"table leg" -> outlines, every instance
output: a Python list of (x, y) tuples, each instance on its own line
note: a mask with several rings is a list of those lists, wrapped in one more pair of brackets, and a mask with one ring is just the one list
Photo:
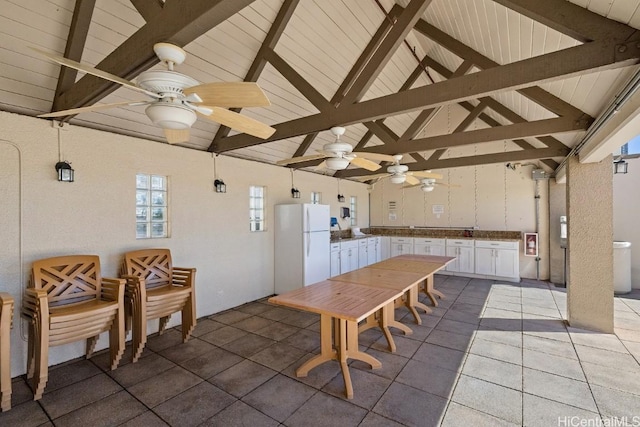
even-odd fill
[[(353, 399), (353, 387), (347, 362), (349, 354), (349, 350), (347, 340), (352, 337), (348, 337), (347, 322), (345, 319), (339, 319), (339, 330), (338, 335), (339, 345), (338, 356), (345, 385), (346, 395), (348, 399)], [(355, 332), (356, 348), (357, 346), (357, 328)], [(352, 324), (356, 322), (348, 322)]]
[(346, 348), (347, 358), (349, 358), (362, 361), (371, 365), (372, 369), (377, 369), (382, 366), (381, 362), (372, 356), (359, 350), (358, 343), (358, 327), (356, 322), (341, 320), (341, 322), (346, 322)]
[(433, 274), (426, 278), (424, 285), (424, 291), (431, 301), (432, 305), (436, 307), (439, 305), (435, 297), (436, 296), (442, 299), (445, 299), (445, 296), (439, 291), (435, 290), (433, 285), (434, 279)]
[(328, 315), (322, 314), (320, 319), (321, 351), (320, 353), (301, 365), (296, 371), (296, 377), (306, 377), (310, 370), (325, 362), (332, 360), (336, 360), (338, 357), (337, 353), (332, 346), (332, 317)]

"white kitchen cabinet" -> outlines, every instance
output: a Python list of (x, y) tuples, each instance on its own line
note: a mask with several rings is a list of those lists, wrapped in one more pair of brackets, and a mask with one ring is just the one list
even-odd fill
[(421, 255), (428, 255), (445, 256), (446, 252), (446, 239), (434, 238), (414, 238), (414, 254)]
[(475, 260), (474, 251), (474, 240), (454, 239), (446, 239), (446, 256), (456, 257), (456, 259), (447, 265), (446, 270), (451, 272), (468, 273), (474, 273), (475, 271), (474, 258)]
[(391, 237), (391, 258), (399, 255), (408, 254), (413, 254), (413, 238), (409, 237)]
[(380, 261), (390, 258), (390, 252), (391, 244), (390, 246), (391, 238), (388, 236), (381, 236), (379, 241), (380, 245)]
[(330, 261), (330, 266), (331, 270), (330, 277), (333, 277), (341, 274), (340, 257), (340, 251), (341, 247), (340, 243), (331, 243), (330, 248), (330, 254), (331, 252)]
[(378, 261), (379, 261), (377, 255), (378, 241), (378, 237), (371, 237), (367, 238), (367, 265), (369, 265), (373, 264)]
[(345, 241), (341, 242), (340, 259), (340, 273), (342, 274), (358, 269), (358, 241), (353, 240), (351, 241)]
[(363, 238), (358, 241), (358, 268), (363, 268), (367, 266), (369, 257), (368, 256), (368, 240), (367, 238)]
[(476, 258), (475, 265), (475, 273), (478, 274), (511, 278), (519, 278), (519, 242), (491, 241), (476, 240), (475, 245), (475, 254)]

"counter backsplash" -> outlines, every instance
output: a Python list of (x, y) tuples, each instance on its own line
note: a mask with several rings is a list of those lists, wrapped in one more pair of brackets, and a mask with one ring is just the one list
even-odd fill
[[(380, 227), (362, 228), (361, 231), (365, 234), (388, 236), (423, 237), (444, 238), (462, 238), (489, 239), (522, 240), (522, 233), (519, 231), (505, 231), (483, 230), (445, 229), (433, 229), (400, 227), (392, 228)], [(351, 229), (339, 231), (331, 231), (331, 238), (336, 239), (340, 238), (344, 239), (351, 238)]]

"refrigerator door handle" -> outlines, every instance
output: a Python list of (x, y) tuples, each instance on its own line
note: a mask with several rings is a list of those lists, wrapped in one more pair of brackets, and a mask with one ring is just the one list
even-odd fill
[(311, 237), (310, 233), (307, 233), (307, 240), (306, 238), (307, 243), (307, 247), (306, 254), (308, 258), (310, 255), (311, 241)]
[(308, 232), (312, 231), (311, 230), (310, 218), (310, 214), (309, 209), (305, 209), (306, 217), (306, 229), (303, 231)]

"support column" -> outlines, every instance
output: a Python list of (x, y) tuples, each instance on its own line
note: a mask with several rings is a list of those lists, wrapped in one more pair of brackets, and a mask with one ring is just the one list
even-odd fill
[(577, 157), (571, 156), (567, 163), (568, 266), (567, 301), (567, 315), (570, 326), (613, 334), (614, 323), (613, 314), (613, 224), (612, 155), (597, 163), (579, 163)]

